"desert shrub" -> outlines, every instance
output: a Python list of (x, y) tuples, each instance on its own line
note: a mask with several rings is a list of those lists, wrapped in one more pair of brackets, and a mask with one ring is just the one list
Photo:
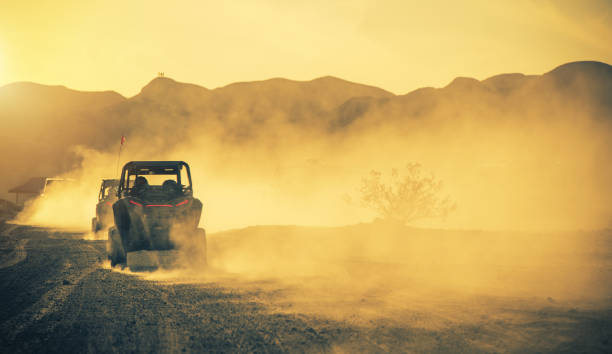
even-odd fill
[(384, 220), (398, 223), (407, 224), (419, 219), (430, 218), (444, 218), (451, 212), (456, 209), (456, 204), (451, 201), (449, 196), (441, 197), (442, 187), (442, 181), (438, 180), (432, 175), (424, 175), (421, 171), (421, 165), (416, 163), (410, 163), (401, 171), (393, 168), (389, 177), (385, 179), (381, 172), (372, 170), (368, 176), (363, 178), (359, 191), (362, 206), (372, 209)]

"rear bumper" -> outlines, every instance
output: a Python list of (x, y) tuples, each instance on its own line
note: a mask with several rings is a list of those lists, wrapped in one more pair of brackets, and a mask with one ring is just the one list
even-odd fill
[(154, 251), (148, 250), (140, 250), (142, 251), (127, 252), (127, 266), (132, 271), (150, 271), (158, 269), (169, 269), (177, 266), (179, 258), (179, 252), (175, 250)]

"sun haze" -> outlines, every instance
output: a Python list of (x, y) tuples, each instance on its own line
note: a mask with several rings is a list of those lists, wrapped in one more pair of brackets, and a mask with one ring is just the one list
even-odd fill
[(139, 1), (0, 0), (0, 352), (90, 352), (255, 352), (583, 353), (612, 351), (612, 49), (611, 1), (539, 0), (489, 1), (331, 0)]
[(4, 1), (0, 13), (0, 86), (19, 80), (65, 86), (80, 90), (114, 90), (130, 98), (159, 71), (178, 80), (213, 88), (239, 81), (248, 81), (279, 77), (303, 80), (329, 75), (377, 86), (400, 95), (423, 86), (443, 86), (459, 75), (482, 79), (503, 72), (541, 73), (561, 63), (579, 60), (612, 61), (610, 3), (606, 1), (513, 1), (495, 2), (475, 0), (465, 2), (443, 1), (424, 2), (416, 1), (312, 1), (307, 3), (275, 0), (222, 2), (202, 1), (175, 1), (171, 7), (164, 1), (117, 1), (91, 2), (61, 0), (57, 1)]

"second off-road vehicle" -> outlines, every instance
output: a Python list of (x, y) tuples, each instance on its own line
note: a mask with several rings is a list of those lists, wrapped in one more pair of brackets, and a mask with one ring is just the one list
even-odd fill
[(177, 251), (182, 251), (189, 258), (198, 257), (187, 261), (196, 261), (201, 264), (206, 262), (206, 235), (204, 229), (198, 228), (202, 210), (202, 202), (193, 197), (193, 189), (190, 169), (188, 164), (182, 161), (133, 161), (127, 163), (122, 170), (117, 193), (118, 200), (112, 205), (115, 225), (108, 230), (107, 249), (112, 266), (118, 265), (127, 266), (132, 270), (150, 269), (173, 266), (177, 259)]
[(96, 216), (92, 220), (92, 232), (96, 233), (97, 232), (106, 229), (114, 224), (114, 221), (112, 205), (117, 199), (117, 192), (119, 184), (119, 179), (103, 179), (100, 188), (98, 196), (98, 202), (96, 205)]

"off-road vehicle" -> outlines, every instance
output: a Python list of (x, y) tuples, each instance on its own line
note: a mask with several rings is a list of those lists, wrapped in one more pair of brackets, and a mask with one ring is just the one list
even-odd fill
[(174, 266), (180, 254), (201, 264), (206, 264), (206, 235), (204, 229), (198, 228), (202, 210), (202, 202), (194, 197), (190, 169), (187, 163), (180, 161), (133, 161), (126, 163), (122, 170), (117, 193), (118, 200), (112, 205), (115, 226), (110, 228), (108, 234), (107, 249), (112, 266), (118, 265), (127, 266), (132, 270), (151, 269)]
[(114, 224), (114, 220), (112, 206), (117, 199), (117, 192), (119, 184), (119, 179), (103, 179), (100, 188), (98, 196), (98, 202), (96, 206), (96, 216), (92, 220), (92, 232), (96, 233), (97, 232), (106, 229)]

